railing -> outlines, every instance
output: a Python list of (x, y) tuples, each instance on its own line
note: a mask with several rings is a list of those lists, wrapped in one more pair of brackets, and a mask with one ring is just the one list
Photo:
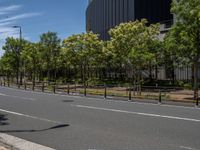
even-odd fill
[(199, 99), (194, 99), (193, 92), (192, 90), (186, 90), (181, 88), (173, 87), (152, 86), (130, 85), (116, 85), (110, 84), (96, 85), (86, 84), (78, 82), (60, 83), (62, 82), (35, 82), (35, 84), (32, 83), (34, 82), (28, 81), (24, 81), (22, 85), (17, 85), (16, 82), (12, 82), (4, 77), (3, 77), (1, 78), (0, 79), (0, 85), (3, 86), (18, 88), (26, 90), (29, 90), (45, 92), (60, 93), (64, 94), (84, 96), (93, 97), (97, 97), (107, 99), (112, 99), (128, 101), (138, 101), (156, 103), (160, 103), (158, 104), (165, 103), (175, 103), (187, 105), (191, 105), (191, 106), (195, 104), (197, 107), (199, 104)]

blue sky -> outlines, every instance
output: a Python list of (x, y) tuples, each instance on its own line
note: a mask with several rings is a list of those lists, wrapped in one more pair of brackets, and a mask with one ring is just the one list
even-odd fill
[(5, 38), (9, 36), (19, 37), (19, 29), (12, 28), (12, 26), (17, 25), (22, 26), (23, 38), (34, 42), (39, 40), (39, 36), (43, 33), (49, 31), (57, 32), (59, 37), (63, 39), (73, 34), (85, 32), (85, 13), (88, 2), (88, 0), (0, 0), (0, 55), (4, 54), (1, 48), (5, 41)]

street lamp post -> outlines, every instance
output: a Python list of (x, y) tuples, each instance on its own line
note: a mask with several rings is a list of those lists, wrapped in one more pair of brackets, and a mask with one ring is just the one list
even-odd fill
[[(21, 62), (20, 57), (20, 53), (22, 49), (22, 30), (21, 26), (13, 26), (13, 28), (19, 28), (20, 32), (20, 48), (17, 53), (18, 55), (18, 62), (17, 66), (18, 64), (17, 71), (17, 83), (20, 88), (20, 84), (22, 84), (22, 75), (20, 69), (20, 64)], [(20, 83), (19, 80), (19, 75), (20, 77)]]

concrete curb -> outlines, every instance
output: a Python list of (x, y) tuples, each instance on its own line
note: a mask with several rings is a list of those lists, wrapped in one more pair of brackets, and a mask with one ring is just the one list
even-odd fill
[(12, 150), (56, 150), (45, 146), (43, 146), (39, 144), (34, 143), (29, 141), (27, 141), (23, 139), (19, 138), (9, 135), (2, 133), (0, 133), (0, 143), (5, 144), (5, 146), (11, 147), (9, 148)]

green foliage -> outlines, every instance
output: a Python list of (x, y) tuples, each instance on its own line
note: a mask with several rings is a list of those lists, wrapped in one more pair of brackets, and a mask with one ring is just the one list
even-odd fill
[(113, 29), (112, 28), (109, 32), (111, 36), (110, 47), (108, 48), (112, 51), (114, 63), (120, 68), (121, 67), (129, 66), (132, 69), (135, 76), (137, 78), (136, 76), (141, 76), (141, 71), (148, 68), (151, 63), (151, 67), (152, 66), (156, 64), (157, 49), (160, 42), (159, 42), (158, 38), (159, 30), (159, 26), (158, 24), (147, 26), (148, 21), (144, 19), (140, 21), (131, 22), (127, 23), (123, 23)]
[(2, 70), (7, 74), (11, 75), (12, 73), (12, 75), (16, 74), (19, 69), (18, 67), (20, 62), (19, 63), (21, 55), (21, 54), (24, 49), (25, 45), (26, 45), (27, 41), (18, 39), (15, 39), (11, 37), (12, 38), (8, 37), (10, 38), (7, 38), (4, 47), (3, 45), (4, 55), (2, 57), (0, 63), (1, 61), (1, 70)]
[[(170, 32), (168, 33), (163, 41), (158, 39), (159, 31), (159, 24), (155, 24), (149, 25), (146, 19), (137, 20), (133, 22), (123, 23), (115, 27), (109, 31), (111, 38), (109, 41), (101, 41), (98, 35), (91, 32), (73, 35), (61, 41), (56, 32), (48, 32), (41, 35), (39, 42), (33, 43), (28, 41), (11, 38), (6, 39), (6, 42), (3, 48), (6, 51), (0, 60), (0, 73), (4, 75), (9, 75), (13, 77), (18, 73), (18, 71), (22, 72), (35, 82), (36, 77), (38, 80), (42, 79), (48, 81), (63, 80), (66, 82), (74, 81), (83, 82), (87, 82), (90, 84), (104, 84), (105, 82), (108, 84), (122, 84), (126, 83), (128, 86), (132, 81), (141, 85), (144, 80), (142, 77), (142, 72), (147, 70), (150, 72), (159, 66), (164, 66), (173, 72), (176, 66), (182, 66), (190, 64), (194, 66), (198, 63), (200, 52), (200, 0), (174, 0), (172, 6), (172, 12), (177, 16), (177, 22)], [(180, 86), (190, 87), (184, 83)], [(150, 84), (153, 80), (150, 76), (149, 82)]]
[(56, 77), (56, 70), (57, 70), (59, 65), (58, 65), (61, 48), (61, 44), (60, 46), (61, 40), (58, 38), (57, 33), (53, 32), (48, 32), (46, 33), (45, 33), (40, 36), (40, 40), (39, 45), (41, 55), (43, 63), (43, 69), (48, 72), (47, 73), (48, 80), (50, 81), (51, 75), (50, 76), (50, 71), (52, 71), (54, 72), (53, 75), (52, 74), (54, 81)]
[(198, 63), (200, 56), (200, 12), (200, 1), (198, 0), (173, 0), (172, 9), (171, 9), (174, 14), (175, 14), (177, 21), (167, 37), (166, 38), (167, 48), (172, 51), (169, 53), (174, 54), (174, 55), (177, 59), (180, 62), (188, 64), (192, 64), (194, 70), (193, 72), (194, 82), (194, 86), (195, 98), (198, 88), (198, 83), (197, 85), (198, 75)]

